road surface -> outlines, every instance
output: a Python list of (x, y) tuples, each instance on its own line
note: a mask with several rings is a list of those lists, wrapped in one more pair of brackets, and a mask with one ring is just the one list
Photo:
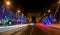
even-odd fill
[(35, 24), (36, 27), (46, 32), (47, 33), (49, 34), (47, 35), (60, 35), (60, 24), (53, 24), (49, 25), (39, 24)]
[(48, 35), (48, 34), (40, 29), (39, 29), (34, 26), (29, 26), (29, 28), (19, 35)]
[[(18, 35), (60, 35), (60, 28), (55, 28), (58, 26), (54, 27), (47, 25), (42, 24), (38, 25), (36, 24), (33, 26), (29, 26), (29, 28), (28, 29), (24, 31), (20, 34)], [(53, 24), (53, 26), (54, 26), (54, 25)]]
[[(40, 24), (36, 24), (34, 25), (30, 25), (26, 27), (21, 30), (18, 29), (22, 29), (21, 28), (13, 30), (11, 31), (19, 30), (11, 34), (7, 34), (7, 32), (6, 35), (60, 35), (60, 28), (53, 27), (48, 25)], [(12, 31), (8, 32), (11, 33), (11, 32)], [(1, 32), (3, 33), (5, 32)], [(4, 34), (4, 35), (5, 35), (5, 34)]]

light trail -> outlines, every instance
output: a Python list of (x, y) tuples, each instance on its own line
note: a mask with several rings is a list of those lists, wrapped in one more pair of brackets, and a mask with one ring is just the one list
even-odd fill
[(47, 25), (43, 24), (36, 24), (35, 26), (43, 31), (44, 31), (50, 35), (56, 35), (56, 33), (51, 30), (53, 29), (50, 29), (51, 27)]
[(28, 26), (28, 24), (19, 24), (21, 25), (16, 25), (10, 26), (0, 27), (0, 32), (2, 32), (12, 30), (19, 28)]

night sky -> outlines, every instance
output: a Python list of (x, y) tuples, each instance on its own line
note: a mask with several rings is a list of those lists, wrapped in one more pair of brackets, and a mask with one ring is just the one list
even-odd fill
[[(53, 3), (54, 5), (54, 3), (58, 1), (56, 0), (9, 0), (13, 2), (12, 3), (13, 8), (19, 9), (17, 8), (19, 8), (25, 11), (30, 11), (31, 10), (36, 11), (40, 10), (41, 11), (47, 9), (49, 9)], [(0, 1), (1, 1), (2, 0), (0, 0)]]
[(16, 7), (20, 8), (19, 7), (22, 9), (27, 11), (34, 10), (34, 11), (47, 9), (54, 3), (58, 1), (56, 0), (14, 0), (14, 2), (16, 6)]

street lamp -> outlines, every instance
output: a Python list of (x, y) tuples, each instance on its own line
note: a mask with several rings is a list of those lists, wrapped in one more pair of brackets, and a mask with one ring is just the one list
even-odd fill
[(10, 5), (10, 1), (5, 1), (6, 5), (9, 6)]
[(48, 10), (48, 13), (50, 13), (50, 10)]
[(17, 10), (16, 14), (20, 15), (21, 13), (21, 11), (19, 10)]
[(18, 10), (18, 13), (22, 11)]
[(44, 12), (44, 17), (46, 15)]
[(10, 5), (10, 2), (8, 1), (5, 3), (8, 5)]

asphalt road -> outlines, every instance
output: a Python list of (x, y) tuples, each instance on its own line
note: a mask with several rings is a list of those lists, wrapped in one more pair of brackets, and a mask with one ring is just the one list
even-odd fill
[(44, 31), (49, 35), (60, 35), (60, 24), (56, 25), (58, 24), (51, 25), (53, 26), (41, 24), (35, 24), (36, 27)]
[(38, 25), (40, 26), (34, 25), (36, 26), (29, 26), (29, 28), (22, 32), (20, 35), (60, 35), (60, 28), (51, 27), (46, 25)]
[(20, 35), (48, 35), (48, 34), (40, 29), (35, 27), (36, 26), (29, 26), (29, 28), (22, 32)]
[[(29, 25), (28, 27), (26, 27), (21, 30), (19, 30), (20, 28), (19, 29), (16, 29), (14, 30), (15, 31), (15, 30), (18, 30), (17, 32), (14, 33), (9, 35), (60, 35), (60, 28), (51, 27), (43, 24), (35, 24), (35, 25)], [(7, 32), (6, 35), (8, 34)], [(11, 33), (11, 31), (9, 33)], [(12, 30), (13, 31), (13, 30)]]

